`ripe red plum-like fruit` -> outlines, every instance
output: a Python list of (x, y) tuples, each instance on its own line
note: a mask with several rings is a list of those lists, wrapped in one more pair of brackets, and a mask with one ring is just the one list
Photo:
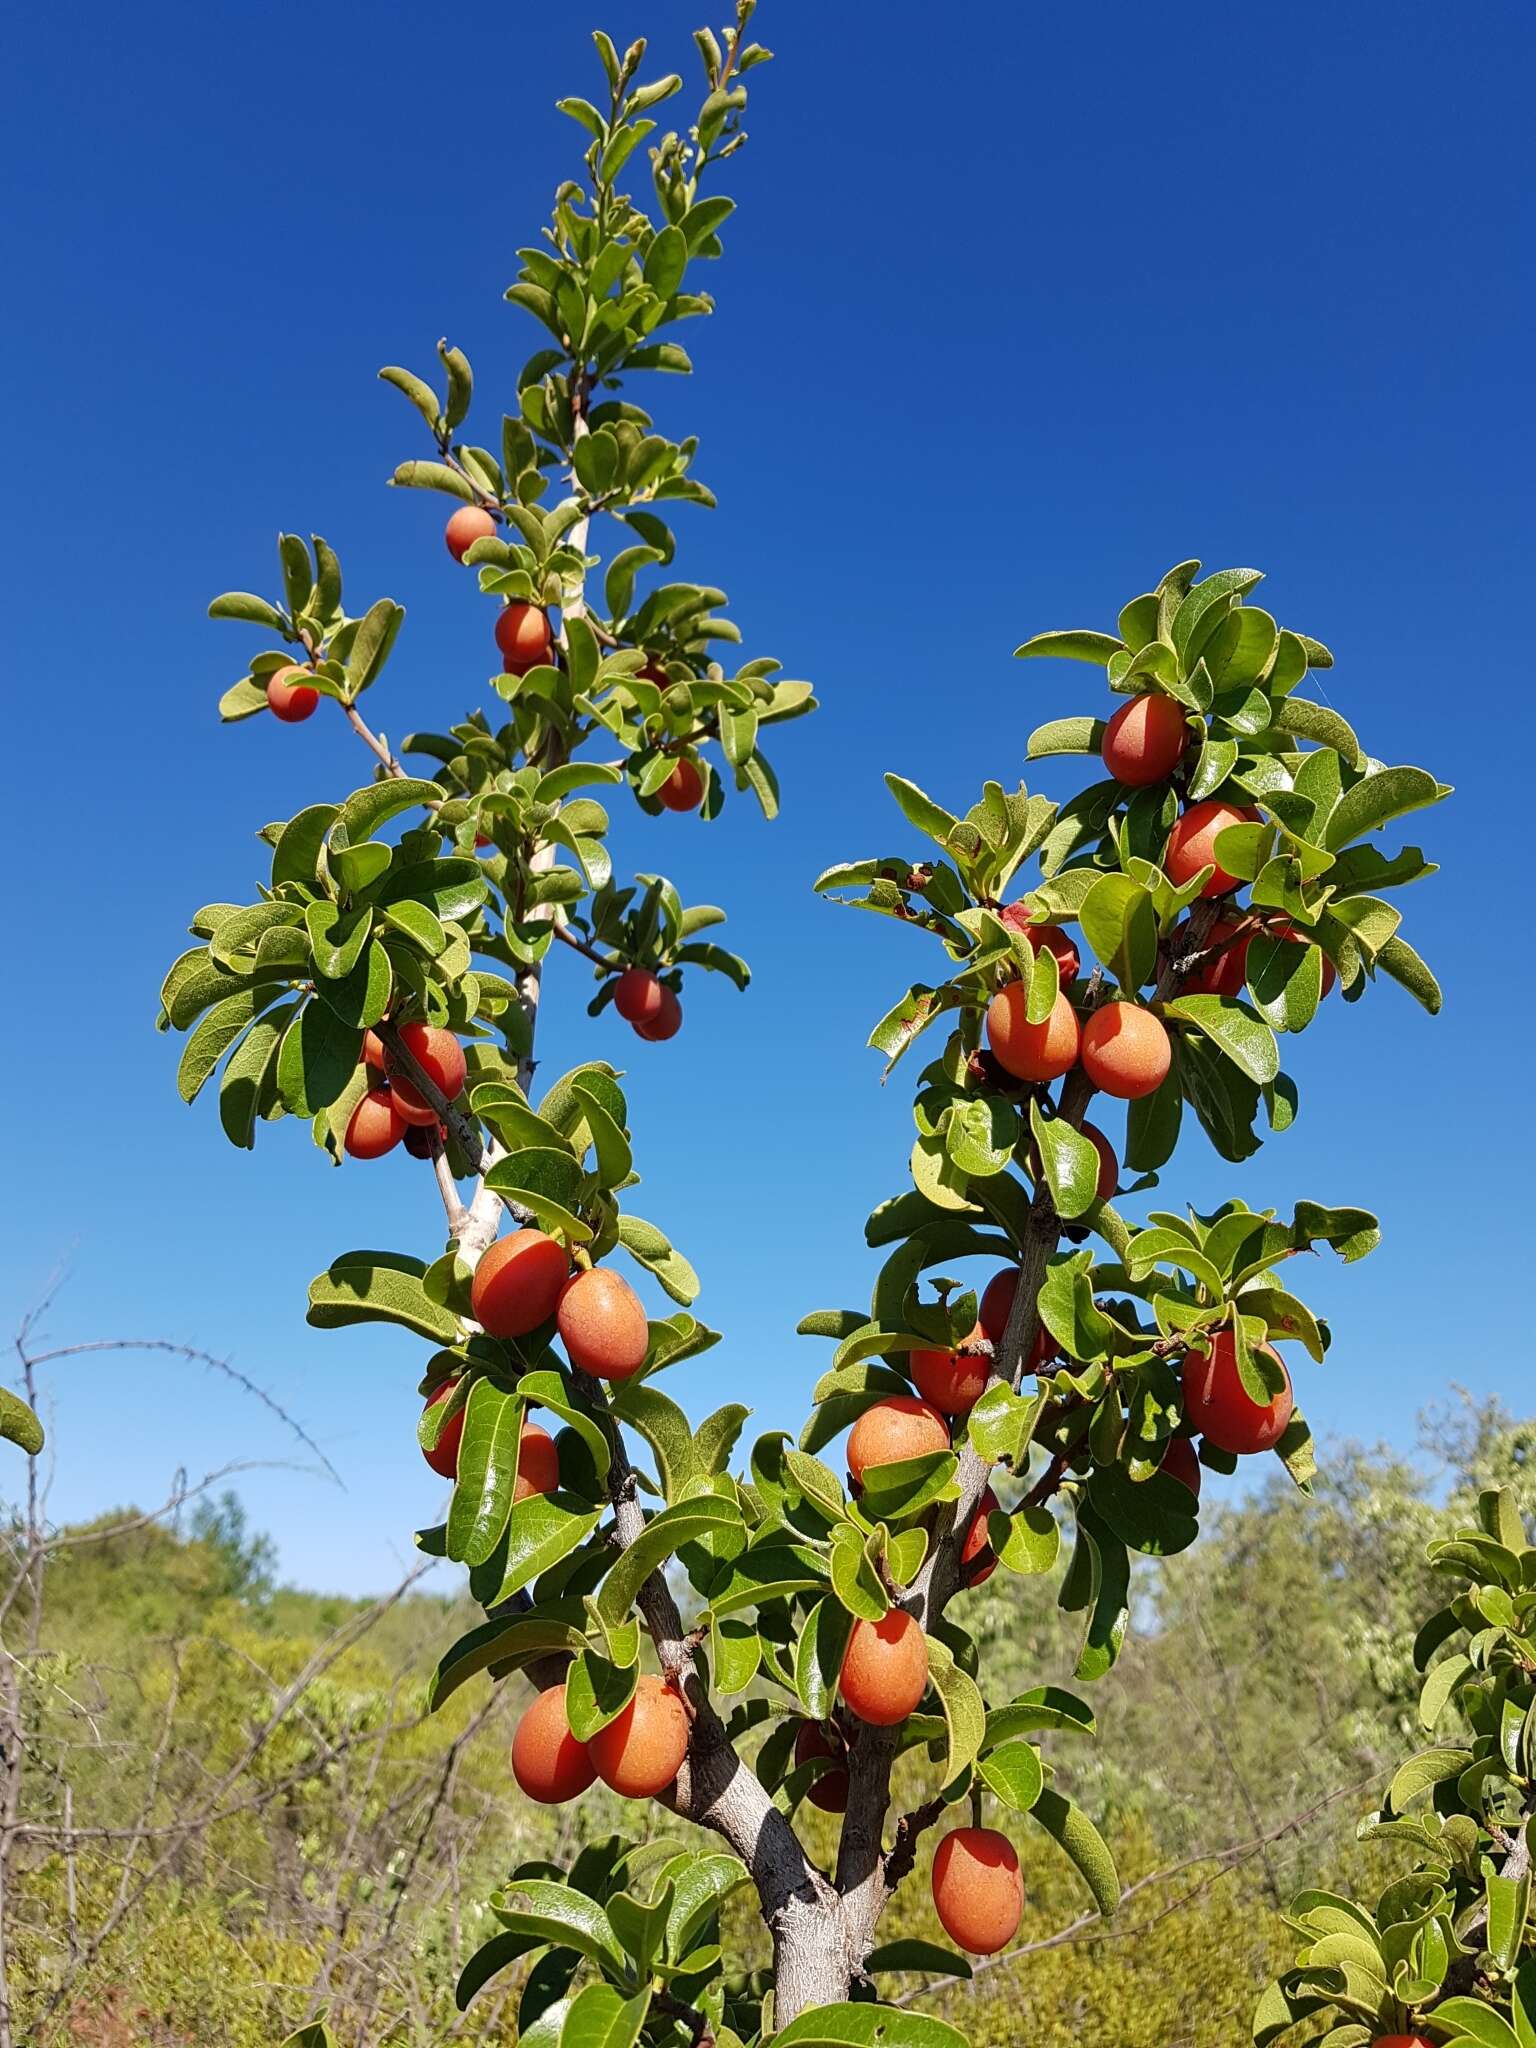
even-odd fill
[(1022, 983), (1014, 982), (993, 997), (986, 1012), (985, 1027), (989, 1047), (1004, 1069), (1018, 1079), (1041, 1083), (1060, 1077), (1076, 1064), (1082, 1037), (1077, 1016), (1065, 994), (1059, 992), (1050, 1014), (1039, 1024), (1030, 1024), (1027, 1014), (1028, 992)]
[(998, 1560), (991, 1547), (988, 1526), (988, 1515), (999, 1510), (999, 1502), (989, 1486), (982, 1493), (962, 1547), (959, 1562), (961, 1583), (968, 1588), (978, 1586), (991, 1576), (997, 1566)]
[(1149, 692), (1132, 698), (1108, 720), (1101, 744), (1101, 754), (1108, 773), (1126, 787), (1143, 787), (1165, 779), (1179, 763), (1188, 737), (1185, 711), (1173, 698)]
[(566, 1686), (562, 1682), (538, 1694), (520, 1720), (512, 1743), (511, 1760), (515, 1780), (526, 1796), (542, 1804), (561, 1804), (578, 1796), (594, 1782), (597, 1772), (586, 1745), (579, 1742), (571, 1732), (566, 1713)]
[(1217, 836), (1229, 827), (1258, 821), (1258, 813), (1212, 798), (1189, 807), (1172, 826), (1166, 845), (1161, 867), (1177, 888), (1190, 880), (1209, 864), (1215, 869), (1200, 891), (1202, 897), (1215, 897), (1237, 888), (1239, 879), (1223, 871), (1216, 861), (1214, 847)]
[(638, 1037), (651, 1042), (667, 1041), (676, 1035), (682, 1024), (682, 1011), (679, 999), (675, 992), (663, 982), (661, 986), (661, 1000), (656, 1016), (648, 1021), (636, 1022), (633, 1027)]
[(525, 1419), (521, 1426), (517, 1470), (513, 1496), (513, 1505), (538, 1495), (547, 1495), (557, 1491), (559, 1484), (558, 1450), (554, 1440), (539, 1424)]
[(821, 1773), (813, 1782), (806, 1795), (814, 1806), (826, 1813), (841, 1814), (846, 1811), (849, 1787), (849, 1774), (846, 1765), (846, 1744), (835, 1726), (804, 1720), (797, 1731), (794, 1747), (794, 1761), (797, 1767), (815, 1758), (825, 1757), (844, 1760), (839, 1766)]
[(542, 1231), (524, 1227), (490, 1245), (475, 1269), (471, 1294), (473, 1317), (489, 1335), (500, 1338), (523, 1337), (552, 1316), (570, 1271), (569, 1256), (562, 1245)]
[(291, 665), (273, 672), (266, 683), (266, 695), (269, 708), (280, 721), (290, 723), (301, 722), (311, 716), (318, 706), (320, 693), (308, 683), (294, 681), (307, 672), (299, 665)]
[[(468, 1070), (462, 1045), (451, 1031), (415, 1020), (399, 1027), (399, 1041), (450, 1104), (463, 1090)], [(410, 1121), (424, 1123), (436, 1121), (438, 1113), (394, 1064), (385, 1050), (386, 1067), (400, 1112)]]
[(634, 1697), (614, 1720), (592, 1737), (587, 1750), (598, 1774), (609, 1787), (628, 1798), (653, 1797), (673, 1782), (688, 1750), (689, 1720), (679, 1695), (659, 1677), (642, 1673)]
[(936, 1407), (918, 1397), (898, 1394), (886, 1397), (860, 1415), (851, 1428), (847, 1445), (848, 1468), (855, 1482), (861, 1485), (868, 1469), (950, 1449), (949, 1427)]
[(348, 1155), (359, 1160), (370, 1160), (383, 1156), (397, 1144), (405, 1131), (406, 1123), (388, 1090), (371, 1089), (361, 1099), (352, 1113), (344, 1138), (344, 1148)]
[(702, 801), (704, 790), (704, 781), (700, 769), (691, 758), (684, 756), (679, 758), (670, 776), (656, 792), (657, 799), (666, 810), (682, 813), (696, 810)]
[(623, 1381), (633, 1376), (644, 1365), (650, 1342), (646, 1311), (634, 1289), (619, 1275), (600, 1267), (575, 1274), (562, 1289), (557, 1310), (557, 1329), (572, 1364), (589, 1375), (611, 1381)]
[(467, 552), (476, 540), (494, 535), (497, 523), (489, 511), (479, 506), (465, 505), (453, 513), (446, 524), (444, 537), (447, 550), (456, 562), (462, 563)]
[(1159, 1469), (1177, 1479), (1198, 1498), (1201, 1492), (1202, 1470), (1194, 1443), (1189, 1438), (1177, 1437), (1170, 1440), (1160, 1463)]
[(635, 1025), (654, 1022), (662, 1009), (664, 987), (655, 974), (644, 968), (630, 967), (619, 975), (615, 984), (613, 1000), (616, 1011), (625, 1021)]
[(967, 1415), (985, 1389), (992, 1367), (992, 1354), (986, 1334), (979, 1321), (958, 1349), (924, 1349), (909, 1353), (909, 1369), (920, 1394), (945, 1416)]
[(1182, 1370), (1185, 1419), (1213, 1444), (1235, 1455), (1247, 1455), (1274, 1448), (1289, 1424), (1294, 1404), (1290, 1378), (1276, 1352), (1268, 1344), (1259, 1347), (1281, 1370), (1284, 1384), (1266, 1405), (1253, 1401), (1243, 1386), (1238, 1369), (1234, 1336), (1229, 1328), (1216, 1332), (1209, 1352), (1189, 1351)]
[(932, 1874), (932, 1894), (941, 1924), (956, 1946), (972, 1955), (997, 1954), (1013, 1939), (1021, 1920), (1025, 1893), (1018, 1857), (1008, 1838), (992, 1828), (956, 1828), (942, 1838), (935, 1851)]
[(1154, 1093), (1168, 1074), (1173, 1053), (1166, 1028), (1153, 1013), (1136, 1004), (1114, 1001), (1102, 1005), (1088, 1018), (1082, 1033), (1082, 1065), (1096, 1089), (1121, 1099), (1138, 1099)]
[(1035, 921), (1026, 904), (1017, 902), (1002, 907), (998, 914), (1001, 922), (1027, 938), (1034, 952), (1049, 950), (1058, 962), (1060, 982), (1065, 983), (1075, 979), (1080, 970), (1080, 957), (1076, 943), (1062, 927)]
[(850, 1635), (840, 1674), (840, 1692), (845, 1703), (859, 1719), (876, 1726), (893, 1726), (913, 1713), (927, 1688), (928, 1676), (926, 1640), (918, 1623), (905, 1611), (893, 1607), (880, 1621), (856, 1620)]
[[(424, 1449), (423, 1454), (429, 1467), (441, 1477), (450, 1480), (456, 1478), (458, 1454), (463, 1431), (465, 1410), (463, 1406), (441, 1426), (435, 1445), (429, 1450)], [(452, 1380), (431, 1397), (427, 1405), (427, 1412), (445, 1405), (454, 1395), (459, 1382)]]
[(505, 605), (496, 617), (495, 636), (506, 673), (521, 675), (548, 661), (552, 650), (552, 634), (547, 614), (538, 606), (515, 600)]

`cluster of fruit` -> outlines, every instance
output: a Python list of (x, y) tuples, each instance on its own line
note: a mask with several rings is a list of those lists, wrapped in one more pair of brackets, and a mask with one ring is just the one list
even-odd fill
[[(343, 1141), (347, 1155), (362, 1160), (377, 1159), (392, 1150), (403, 1139), (414, 1156), (430, 1156), (434, 1137), (441, 1138), (439, 1114), (400, 1071), (378, 1034), (370, 1030), (364, 1034), (361, 1057), (371, 1083), (351, 1115)], [(468, 1069), (462, 1047), (452, 1032), (417, 1021), (399, 1025), (398, 1040), (448, 1103), (455, 1101), (464, 1088)]]

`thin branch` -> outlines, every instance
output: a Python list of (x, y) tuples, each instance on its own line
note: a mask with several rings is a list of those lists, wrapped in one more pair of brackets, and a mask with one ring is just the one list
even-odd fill
[[(302, 1444), (314, 1454), (332, 1480), (345, 1491), (345, 1482), (315, 1441), (275, 1399), (230, 1362), (198, 1348), (161, 1339), (118, 1339), (88, 1341), (30, 1354), (33, 1368), (77, 1356), (120, 1350), (148, 1351), (173, 1356), (222, 1374), (274, 1414)], [(17, 1340), (18, 1349), (24, 1341), (26, 1325)]]

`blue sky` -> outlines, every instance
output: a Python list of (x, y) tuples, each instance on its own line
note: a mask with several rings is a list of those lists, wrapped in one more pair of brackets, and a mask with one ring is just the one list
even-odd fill
[[(1387, 1242), (1365, 1265), (1307, 1270), (1337, 1344), (1298, 1384), (1318, 1430), (1411, 1444), (1416, 1410), (1451, 1382), (1530, 1401), (1530, 1357), (1514, 1275), (1529, 1138), (1529, 964), (1493, 878), (1523, 855), (1527, 775), (1500, 722), (1530, 687), (1529, 311), (1528, 11), (1513, 4), (1218, 7), (1017, 9), (984, 0), (951, 35), (928, 8), (769, 5), (750, 145), (728, 168), (739, 205), (690, 384), (654, 379), (644, 396), (668, 430), (693, 433), (721, 510), (683, 521), (683, 572), (725, 586), (749, 647), (818, 682), (825, 710), (777, 738), (785, 815), (770, 829), (744, 800), (716, 828), (619, 812), (614, 853), (727, 908), (754, 986), (694, 986), (682, 1037), (655, 1048), (581, 1012), (590, 986), (560, 960), (543, 1029), (548, 1072), (595, 1053), (626, 1061), (646, 1212), (694, 1258), (723, 1346), (668, 1377), (695, 1412), (739, 1396), (762, 1427), (797, 1426), (824, 1348), (791, 1335), (799, 1313), (866, 1294), (865, 1212), (904, 1183), (909, 1089), (862, 1046), (871, 1022), (936, 960), (913, 934), (818, 903), (808, 885), (830, 861), (905, 843), (879, 775), (896, 767), (954, 806), (1022, 772), (1025, 735), (1044, 716), (1101, 707), (1091, 669), (1010, 662), (1014, 644), (1045, 626), (1111, 625), (1118, 606), (1185, 555), (1267, 569), (1262, 602), (1336, 650), (1325, 690), (1376, 753), (1429, 766), (1459, 793), (1413, 825), (1444, 871), (1399, 900), (1448, 997), (1433, 1022), (1391, 984), (1348, 1012), (1336, 1002), (1289, 1057), (1304, 1098), (1297, 1127), (1240, 1169), (1187, 1142), (1163, 1193), (1287, 1206), (1300, 1195), (1379, 1207)], [(413, 1161), (330, 1173), (293, 1126), (264, 1131), (254, 1159), (225, 1144), (211, 1103), (182, 1107), (153, 993), (197, 903), (252, 894), (256, 825), (366, 781), (366, 760), (337, 717), (220, 729), (213, 710), (249, 639), (203, 614), (215, 591), (273, 584), (277, 530), (321, 531), (341, 550), (352, 596), (395, 595), (409, 617), (372, 715), (392, 731), (443, 723), (485, 696), (488, 606), (441, 548), (442, 500), (382, 489), (396, 460), (429, 451), (379, 364), (429, 365), (440, 333), (469, 351), (491, 422), (535, 333), (500, 297), (580, 144), (552, 102), (596, 82), (583, 13), (464, 3), (437, 19), (394, 5), (107, 8), (16, 18), (6, 219), (6, 653), (9, 941), (27, 977), (0, 1019), (11, 1102), (0, 1181), (0, 1313), (11, 1326), (62, 1261), (54, 1339), (160, 1336), (227, 1355), (304, 1421), (347, 1484), (276, 1470), (240, 1482), (292, 1578), (341, 1590), (382, 1586), (439, 1500), (412, 1440), (418, 1347), (387, 1329), (321, 1335), (302, 1321), (307, 1280), (347, 1245), (437, 1250), (441, 1215)], [(176, 1469), (296, 1455), (279, 1426), (224, 1381), (156, 1356), (104, 1355), (48, 1375), (60, 1518), (157, 1498)], [(619, 41), (648, 30), (658, 69), (689, 67), (694, 7), (653, 0), (602, 15)], [(1070, 763), (1030, 778), (1057, 795), (1074, 786)]]

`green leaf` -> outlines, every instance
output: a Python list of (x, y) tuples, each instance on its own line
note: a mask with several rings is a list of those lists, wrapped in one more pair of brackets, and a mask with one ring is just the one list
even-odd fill
[(1032, 1816), (1057, 1843), (1075, 1865), (1091, 1893), (1100, 1914), (1110, 1918), (1119, 1906), (1121, 1887), (1113, 1858), (1095, 1827), (1075, 1804), (1047, 1786), (1039, 1795), (1032, 1810)]
[(1469, 1997), (1456, 1996), (1446, 2000), (1433, 2008), (1432, 2018), (1437, 2027), (1455, 2028), (1482, 2048), (1521, 2048), (1519, 2038), (1512, 2027), (1486, 2003)]
[(610, 1407), (619, 1420), (633, 1427), (649, 1444), (657, 1459), (658, 1474), (666, 1501), (675, 1504), (704, 1476), (696, 1458), (693, 1436), (687, 1416), (675, 1402), (648, 1383), (631, 1381), (615, 1387), (610, 1396)]
[(1044, 1118), (1037, 1100), (1030, 1101), (1030, 1123), (1054, 1206), (1061, 1217), (1069, 1221), (1083, 1214), (1096, 1200), (1100, 1158), (1093, 1144), (1064, 1117)]
[(483, 1563), (497, 1546), (510, 1514), (524, 1409), (521, 1401), (482, 1376), (473, 1383), (467, 1401), (455, 1483), (447, 1524), (447, 1553), (450, 1558), (473, 1566)]
[(1123, 649), (1124, 643), (1114, 636), (1087, 630), (1064, 630), (1044, 632), (1033, 636), (1015, 650), (1015, 658), (1063, 658), (1103, 665), (1116, 653)]
[(494, 1606), (548, 1571), (584, 1543), (601, 1518), (601, 1511), (569, 1494), (558, 1493), (551, 1495), (534, 1495), (513, 1506), (507, 1519), (502, 1583), (494, 1599), (484, 1604)]
[(1092, 1735), (1096, 1733), (1096, 1720), (1091, 1708), (1074, 1694), (1052, 1685), (1027, 1690), (1008, 1706), (991, 1712), (988, 1716), (984, 1747), (988, 1750), (1024, 1734), (1049, 1729)]
[(441, 1657), (428, 1690), (427, 1706), (434, 1712), (469, 1679), (496, 1665), (514, 1669), (543, 1656), (562, 1651), (578, 1652), (585, 1645), (585, 1636), (571, 1624), (540, 1617), (512, 1616), (489, 1620), (464, 1635)]
[[(1060, 1551), (1060, 1528), (1047, 1506), (1025, 1504), (1006, 1517), (989, 1516), (989, 1540), (1001, 1564), (1020, 1575), (1038, 1575), (1053, 1569)], [(996, 1524), (1006, 1520), (1006, 1532), (1000, 1532)]]
[(1027, 742), (1026, 758), (1032, 760), (1062, 755), (1085, 755), (1099, 753), (1106, 728), (1103, 720), (1088, 716), (1072, 716), (1046, 722), (1032, 731)]
[(638, 1664), (619, 1667), (587, 1646), (577, 1657), (566, 1673), (566, 1711), (569, 1728), (578, 1741), (586, 1742), (615, 1719), (634, 1697), (638, 1680)]
[(1405, 766), (1382, 769), (1364, 778), (1343, 794), (1327, 820), (1323, 844), (1329, 852), (1336, 852), (1367, 833), (1398, 817), (1441, 800), (1451, 791), (1422, 769)]
[(428, 780), (391, 777), (365, 786), (348, 797), (340, 809), (337, 821), (344, 829), (348, 846), (354, 848), (371, 839), (381, 825), (412, 807), (441, 804), (445, 792), (438, 783)]
[(833, 1709), (840, 1671), (855, 1617), (842, 1599), (825, 1598), (816, 1602), (800, 1626), (794, 1665), (796, 1691), (809, 1716), (819, 1721), (829, 1717)]
[(517, 1392), (524, 1401), (546, 1408), (580, 1436), (590, 1455), (599, 1481), (605, 1481), (612, 1461), (608, 1436), (586, 1409), (577, 1405), (566, 1377), (555, 1369), (539, 1369), (522, 1375), (517, 1384)]
[(326, 835), (338, 814), (338, 806), (321, 804), (306, 808), (285, 824), (275, 844), (272, 863), (271, 882), (274, 890), (286, 882), (298, 882), (311, 891), (318, 886), (319, 863)]
[(1438, 1785), (1459, 1776), (1473, 1761), (1472, 1753), (1464, 1748), (1437, 1747), (1418, 1753), (1401, 1765), (1391, 1781), (1388, 1791), (1387, 1806), (1392, 1813), (1402, 1813), (1415, 1800)]
[(253, 1148), (255, 1126), (264, 1105), (269, 1072), (276, 1059), (281, 1038), (298, 1009), (297, 1000), (268, 1011), (257, 1019), (229, 1058), (220, 1083), (219, 1114), (224, 1129), (231, 1142), (246, 1149)]
[(907, 821), (942, 847), (947, 845), (957, 823), (955, 817), (936, 803), (915, 785), (898, 775), (887, 773), (883, 779)]
[(687, 1307), (697, 1298), (701, 1284), (694, 1269), (656, 1226), (633, 1214), (619, 1216), (617, 1227), (618, 1239), (630, 1256), (652, 1273), (671, 1298)]
[(574, 1948), (593, 1962), (610, 1964), (622, 1971), (626, 1959), (601, 1906), (564, 1883), (530, 1879), (516, 1879), (491, 1899), (492, 1910), (509, 1931), (536, 1933), (545, 1941)]
[(40, 1455), (45, 1443), (45, 1431), (38, 1417), (26, 1401), (8, 1389), (0, 1387), (0, 1437), (15, 1444), (30, 1457)]
[(374, 912), (368, 907), (345, 911), (330, 901), (322, 900), (305, 906), (304, 919), (310, 942), (316, 974), (334, 982), (343, 981), (356, 967), (372, 931)]
[(362, 1250), (343, 1253), (310, 1284), (307, 1320), (313, 1327), (332, 1328), (372, 1321), (395, 1322), (440, 1345), (452, 1344), (460, 1334), (456, 1317), (428, 1298), (420, 1279), (426, 1269), (422, 1262), (398, 1254)]
[(1232, 1063), (1251, 1080), (1262, 1085), (1274, 1081), (1279, 1072), (1279, 1053), (1273, 1030), (1244, 1005), (1217, 996), (1197, 995), (1178, 997), (1164, 1004), (1164, 1016), (1189, 1022), (1209, 1038)]
[(358, 1066), (362, 1042), (362, 1030), (339, 1019), (327, 1004), (309, 1000), (286, 1031), (278, 1056), (277, 1079), (280, 1096), (291, 1115), (312, 1116), (337, 1101), (348, 1087)]
[(769, 2048), (969, 2048), (964, 2035), (946, 2022), (906, 2010), (870, 2002), (825, 2004), (802, 2014), (772, 2036)]
[(1399, 982), (1431, 1014), (1438, 1014), (1442, 1004), (1442, 993), (1437, 980), (1424, 961), (1405, 940), (1394, 936), (1383, 945), (1377, 955), (1377, 966)]
[(244, 987), (216, 1004), (204, 1014), (186, 1043), (178, 1068), (177, 1085), (183, 1100), (191, 1104), (226, 1052), (242, 1035), (248, 1026), (279, 993), (279, 984), (261, 983)]
[(868, 1973), (904, 1971), (953, 1976), (967, 1981), (972, 1975), (971, 1964), (966, 1958), (935, 1943), (911, 1937), (903, 1937), (877, 1946), (866, 1958), (865, 1968)]
[(978, 1766), (978, 1775), (1000, 1801), (1014, 1811), (1026, 1813), (1032, 1809), (1044, 1785), (1044, 1773), (1039, 1751), (1021, 1740), (1003, 1744), (982, 1757)]
[(645, 1580), (683, 1545), (703, 1538), (716, 1531), (740, 1525), (740, 1508), (718, 1496), (704, 1495), (665, 1509), (648, 1521), (637, 1540), (617, 1558), (597, 1597), (599, 1612), (608, 1627), (616, 1627), (629, 1613)]
[(572, 1998), (559, 2032), (559, 2048), (634, 2048), (652, 2003), (649, 1984), (632, 1999), (621, 1999), (611, 1985), (587, 1985)]
[(1079, 914), (1083, 932), (1094, 952), (1124, 990), (1131, 995), (1152, 978), (1156, 966), (1158, 934), (1152, 895), (1129, 875), (1115, 873), (1103, 876), (1086, 894)]
[(215, 598), (209, 605), (208, 616), (213, 619), (230, 619), (259, 625), (279, 635), (284, 633), (285, 623), (282, 613), (267, 601), (256, 595), (239, 591), (225, 593)]
[(986, 1731), (986, 1710), (982, 1695), (974, 1680), (957, 1664), (947, 1644), (932, 1634), (925, 1638), (930, 1678), (943, 1708), (948, 1738), (945, 1758), (941, 1767), (943, 1783), (951, 1783), (973, 1764), (979, 1755)]

